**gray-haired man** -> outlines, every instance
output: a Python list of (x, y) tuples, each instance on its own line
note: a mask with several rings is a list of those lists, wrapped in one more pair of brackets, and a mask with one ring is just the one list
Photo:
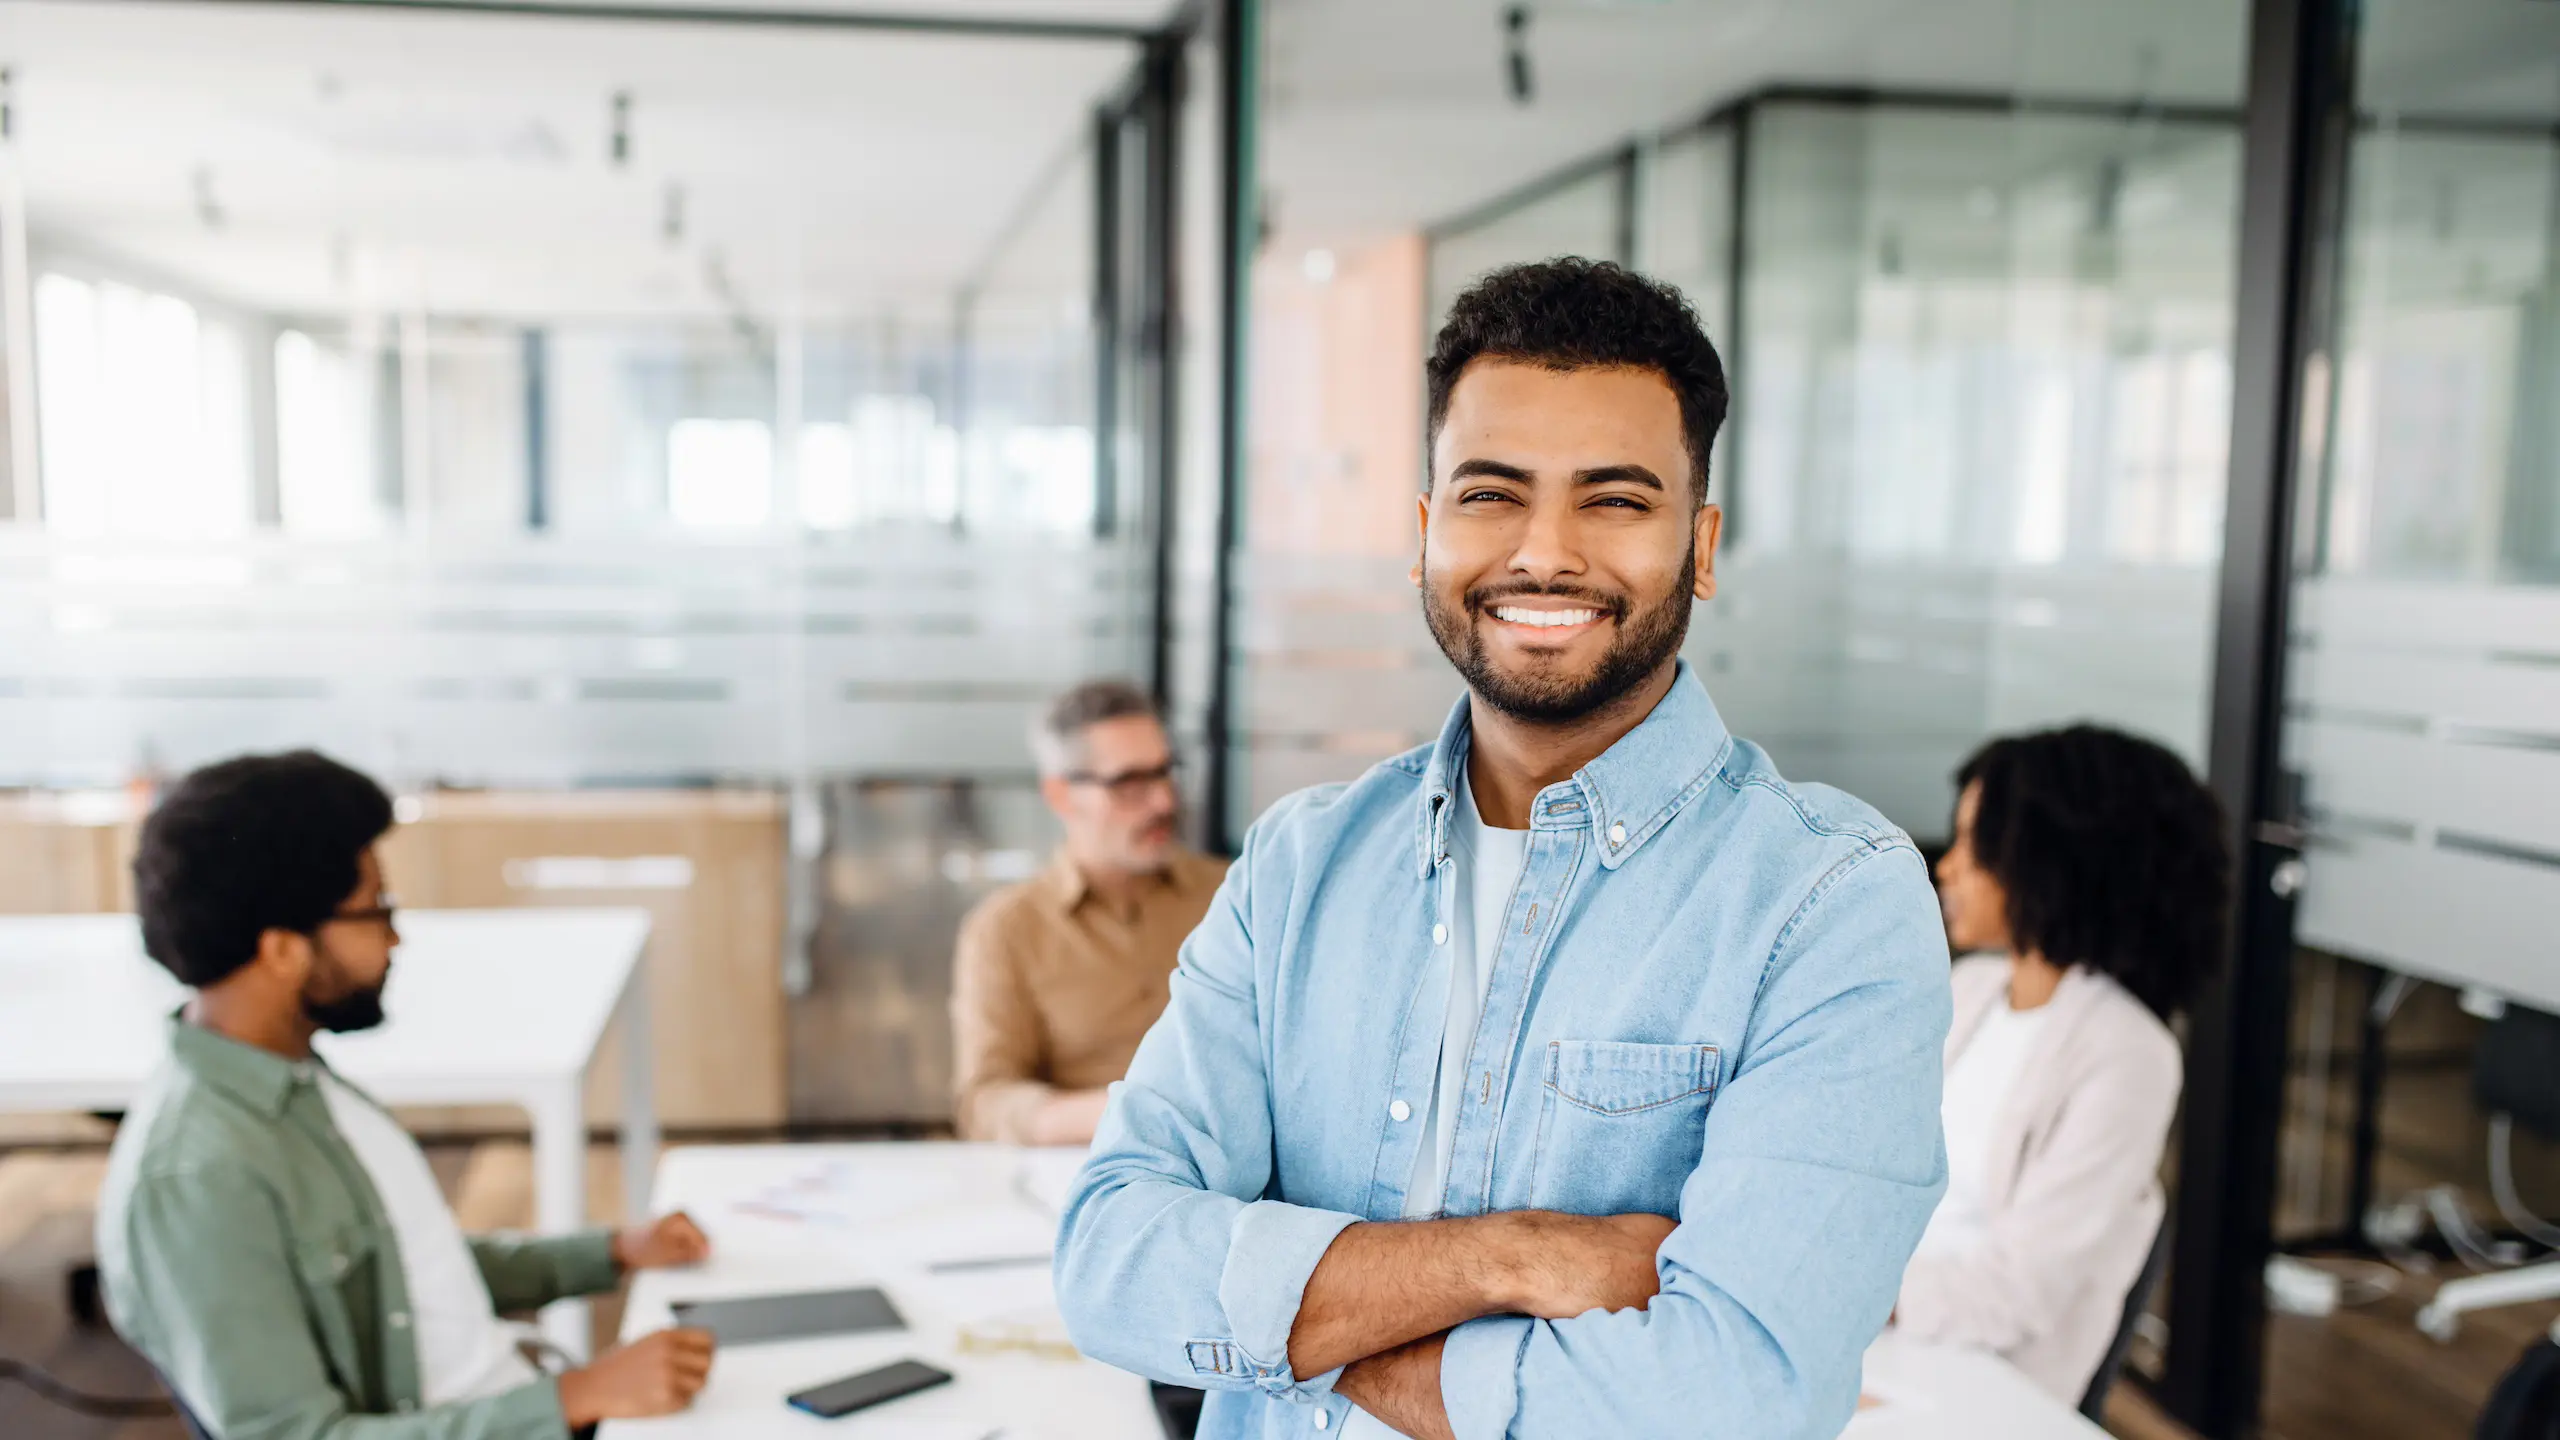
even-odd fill
[(953, 1005), (959, 1130), (963, 1138), (1049, 1145), (1088, 1144), (1102, 1113), (1105, 1086), (1123, 1077), (1140, 1040), (1164, 1009), (1180, 944), (1202, 918), (1224, 874), (1225, 862), (1190, 852), (1177, 839), (1178, 801), (1170, 743), (1147, 694), (1123, 681), (1086, 682), (1057, 699), (1033, 728), (1043, 798), (1062, 823), (1065, 841), (1044, 873), (988, 897), (963, 921), (956, 948)]

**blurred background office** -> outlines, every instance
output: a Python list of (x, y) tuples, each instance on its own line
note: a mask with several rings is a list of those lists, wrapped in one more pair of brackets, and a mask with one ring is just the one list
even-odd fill
[[(0, 911), (125, 909), (124, 859), (154, 781), (237, 751), (319, 745), (401, 796), (388, 860), (404, 906), (645, 906), (657, 1114), (680, 1139), (941, 1133), (951, 1120), (950, 946), (971, 904), (1036, 870), (1055, 838), (1020, 737), (1042, 701), (1089, 675), (1137, 676), (1185, 757), (1194, 841), (1220, 851), (1274, 798), (1427, 740), (1457, 693), (1408, 587), (1426, 340), (1455, 293), (1491, 265), (1569, 252), (1623, 260), (1684, 288), (1735, 377), (1713, 483), (1729, 514), (1723, 584), (1688, 649), (1734, 729), (1943, 846), (1958, 763), (1988, 736), (2089, 719), (2160, 740), (2212, 781), (2243, 857), (2233, 973), (2188, 1025), (2187, 1109), (2171, 1158), (2173, 1254), (2110, 1421), (2125, 1435), (2458, 1436), (2560, 1299), (2532, 1202), (2560, 1211), (2560, 1118), (2514, 1112), (2548, 1077), (2475, 1085), (2560, 989), (2560, 28), (2552, 0), (798, 0), (199, 4), (5, 0), (0, 48)], [(80, 1114), (5, 1113), (0, 1135), (0, 1351), (119, 1371), (61, 1312), (51, 1275), (82, 1246), (103, 1126)], [(437, 1147), (468, 1223), (520, 1223), (529, 1181), (513, 1110), (406, 1111)], [(2440, 1281), (2478, 1271), (2537, 1298), (2418, 1324)], [(8, 1433), (106, 1434), (0, 1388)]]

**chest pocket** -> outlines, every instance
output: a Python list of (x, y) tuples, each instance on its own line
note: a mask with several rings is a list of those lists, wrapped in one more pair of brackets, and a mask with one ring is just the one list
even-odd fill
[(1585, 1214), (1676, 1213), (1680, 1188), (1697, 1164), (1703, 1146), (1703, 1126), (1720, 1077), (1720, 1051), (1714, 1045), (1558, 1040), (1547, 1047), (1531, 1206)]
[(360, 1224), (332, 1225), (321, 1233), (295, 1236), (292, 1261), (311, 1322), (338, 1388), (360, 1408), (380, 1408), (383, 1398), (372, 1394), (368, 1378), (378, 1370), (367, 1353), (376, 1341), (369, 1331), (380, 1311), (380, 1266), (388, 1251), (374, 1234)]

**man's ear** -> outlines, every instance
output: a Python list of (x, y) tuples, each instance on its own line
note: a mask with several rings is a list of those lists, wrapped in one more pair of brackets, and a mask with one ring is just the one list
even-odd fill
[(1070, 802), (1070, 783), (1061, 776), (1045, 775), (1040, 778), (1039, 787), (1043, 799), (1052, 812), (1064, 819), (1067, 815)]
[(316, 960), (315, 946), (311, 936), (279, 927), (271, 927), (261, 932), (251, 965), (288, 992), (298, 992), (305, 986)]
[(1702, 502), (1695, 523), (1696, 578), (1693, 589), (1694, 598), (1700, 601), (1712, 600), (1717, 592), (1715, 562), (1721, 537), (1722, 515), (1720, 505)]
[(1427, 547), (1427, 535), (1430, 518), (1430, 497), (1427, 491), (1417, 498), (1418, 531), (1416, 556), (1408, 576), (1409, 582), (1417, 586), (1421, 585), (1423, 574), (1423, 557)]

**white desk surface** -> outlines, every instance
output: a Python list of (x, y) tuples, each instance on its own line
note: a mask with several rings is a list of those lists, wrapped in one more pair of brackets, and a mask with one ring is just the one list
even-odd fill
[[(333, 1066), (388, 1104), (481, 1103), (584, 1072), (633, 975), (650, 933), (647, 912), (635, 909), (402, 910), (397, 921), (402, 936), (384, 1001), (389, 1020), (375, 1031), (322, 1038), (320, 1047)], [(0, 918), (0, 1109), (20, 1111), (123, 1108), (166, 1054), (165, 1018), (185, 999), (183, 989), (143, 953), (134, 917), (112, 914)]]
[(2037, 1386), (2018, 1370), (1990, 1353), (1912, 1343), (1889, 1332), (1870, 1348), (1865, 1358), (1863, 1388), (1883, 1403), (1854, 1417), (1843, 1440), (2049, 1440), (2105, 1440), (2106, 1432)]
[[(1034, 1321), (1061, 1338), (1047, 1261), (1055, 1229), (1054, 1206), (1082, 1153), (929, 1143), (679, 1149), (665, 1155), (654, 1192), (659, 1209), (687, 1209), (713, 1239), (713, 1260), (695, 1271), (647, 1272), (634, 1280), (622, 1330), (626, 1341), (667, 1326), (672, 1301), (877, 1284), (888, 1293), (910, 1326), (902, 1332), (740, 1346), (722, 1350), (692, 1411), (660, 1420), (607, 1423), (600, 1440), (817, 1440), (981, 1440), (1001, 1430), (1005, 1440), (1152, 1440), (1161, 1435), (1144, 1380), (1093, 1361), (1022, 1353), (973, 1354), (957, 1348), (961, 1325), (991, 1319)], [(956, 1382), (831, 1422), (803, 1415), (784, 1404), (795, 1391), (909, 1357), (952, 1371)], [(846, 1224), (784, 1219), (740, 1208), (786, 1180), (833, 1168)], [(1029, 1256), (1033, 1263), (961, 1274), (934, 1274), (935, 1262)]]
[[(960, 1325), (988, 1316), (1054, 1316), (1054, 1295), (1045, 1263), (956, 1275), (931, 1271), (937, 1261), (1046, 1253), (1055, 1227), (1050, 1208), (1081, 1157), (1077, 1153), (930, 1143), (696, 1148), (667, 1153), (655, 1189), (659, 1207), (688, 1209), (712, 1237), (715, 1258), (700, 1270), (643, 1274), (634, 1282), (622, 1332), (626, 1341), (667, 1326), (674, 1300), (879, 1284), (910, 1323), (909, 1331), (724, 1349), (692, 1411), (658, 1421), (607, 1423), (600, 1440), (955, 1440), (1156, 1440), (1161, 1433), (1143, 1380), (1089, 1360), (960, 1353)], [(1888, 1334), (1866, 1356), (1866, 1388), (1885, 1402), (1852, 1421), (1847, 1440), (2102, 1440), (2104, 1433), (1989, 1355), (1910, 1344)], [(955, 1373), (956, 1382), (832, 1422), (801, 1415), (783, 1403), (788, 1393), (904, 1358), (917, 1358)], [(847, 1223), (769, 1215), (755, 1208), (789, 1180), (830, 1173), (828, 1210)]]

